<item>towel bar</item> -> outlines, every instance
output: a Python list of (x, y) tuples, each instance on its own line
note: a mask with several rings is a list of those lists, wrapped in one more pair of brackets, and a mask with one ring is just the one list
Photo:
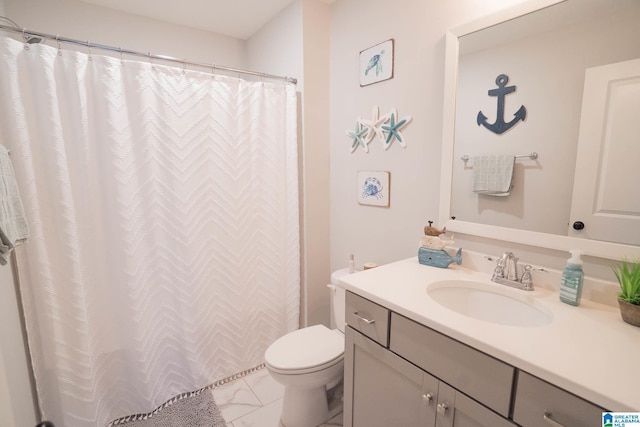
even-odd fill
[[(517, 159), (518, 158), (528, 158), (532, 160), (536, 160), (538, 158), (538, 154), (537, 152), (533, 152), (527, 155), (517, 155), (513, 156)], [(469, 159), (470, 161), (470, 156), (466, 155), (463, 155), (461, 158), (462, 161), (466, 163)]]

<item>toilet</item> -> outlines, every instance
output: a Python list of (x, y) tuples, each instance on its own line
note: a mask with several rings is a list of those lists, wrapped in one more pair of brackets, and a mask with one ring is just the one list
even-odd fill
[(342, 401), (338, 398), (330, 398), (331, 391), (342, 384), (344, 365), (343, 358), (344, 354), (345, 302), (345, 290), (337, 286), (338, 278), (349, 273), (347, 268), (332, 272), (329, 288), (331, 292), (331, 330), (323, 325), (305, 327), (282, 336), (268, 347), (265, 353), (265, 365), (273, 379), (285, 387), (281, 417), (281, 422), (284, 427), (315, 427), (325, 422), (342, 411)]

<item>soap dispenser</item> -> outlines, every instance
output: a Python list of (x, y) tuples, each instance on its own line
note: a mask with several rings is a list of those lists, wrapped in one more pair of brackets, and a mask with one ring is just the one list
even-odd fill
[(579, 306), (580, 302), (582, 291), (584, 273), (583, 273), (581, 256), (583, 252), (577, 249), (570, 250), (571, 257), (568, 261), (566, 266), (563, 271), (560, 292), (560, 300), (565, 303), (575, 306)]

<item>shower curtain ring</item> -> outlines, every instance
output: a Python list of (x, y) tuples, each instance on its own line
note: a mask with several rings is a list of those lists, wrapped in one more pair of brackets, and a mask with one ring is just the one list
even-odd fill
[(123, 57), (123, 51), (122, 47), (119, 47), (120, 57), (121, 65), (124, 66), (125, 64)]
[(59, 39), (59, 34), (56, 34), (56, 35), (55, 39), (57, 44), (58, 50), (58, 56), (62, 56), (61, 45)]
[(88, 54), (88, 60), (91, 61), (92, 61), (92, 53), (90, 40), (87, 40)]
[(30, 50), (30, 48), (28, 42), (28, 38), (26, 34), (26, 30), (23, 26), (22, 30), (22, 34), (24, 42), (24, 49), (26, 50)]

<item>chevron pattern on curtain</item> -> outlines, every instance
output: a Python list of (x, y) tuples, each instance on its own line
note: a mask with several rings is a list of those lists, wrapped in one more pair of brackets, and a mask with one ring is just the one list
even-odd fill
[(61, 426), (98, 426), (124, 415), (148, 412), (177, 394), (199, 389), (214, 381), (261, 363), (265, 348), (278, 337), (298, 327), (300, 279), (296, 108), (295, 85), (255, 82), (103, 56), (58, 50), (44, 45), (32, 45), (27, 51), (22, 43), (0, 37), (0, 142), (10, 148), (32, 235), (28, 242), (18, 249), (19, 277), (39, 400), (44, 417)]

